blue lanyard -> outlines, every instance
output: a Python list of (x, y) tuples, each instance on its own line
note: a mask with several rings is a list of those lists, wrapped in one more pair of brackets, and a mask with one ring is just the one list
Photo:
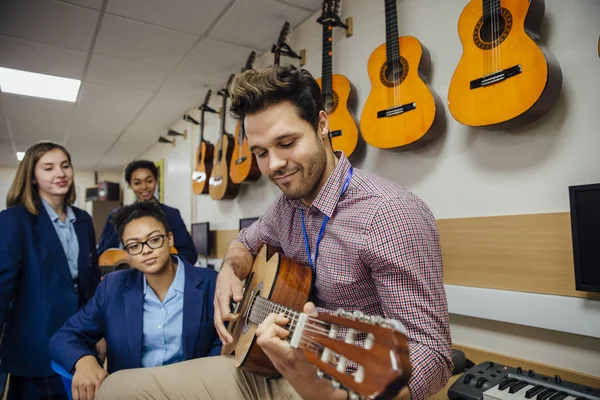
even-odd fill
[[(305, 226), (305, 217), (304, 210), (301, 210), (302, 224), (302, 229), (306, 251), (309, 261), (310, 266), (312, 267), (313, 271), (316, 271), (316, 262), (317, 262), (319, 246), (325, 230), (327, 224), (329, 220), (329, 216), (325, 215), (320, 230), (317, 240), (314, 261), (313, 261), (308, 240), (307, 232)], [(338, 201), (347, 189), (351, 180), (353, 172), (353, 167), (351, 166), (349, 170), (341, 192)]]

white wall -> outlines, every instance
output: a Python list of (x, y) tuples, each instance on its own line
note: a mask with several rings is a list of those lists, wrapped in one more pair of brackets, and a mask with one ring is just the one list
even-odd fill
[(6, 197), (11, 186), (14, 178), (16, 174), (16, 169), (12, 168), (0, 167), (0, 210), (4, 210), (6, 207)]
[[(568, 211), (568, 185), (600, 182), (600, 72), (597, 44), (600, 25), (600, 2), (596, 0), (546, 0), (546, 12), (541, 34), (543, 42), (557, 58), (562, 68), (563, 82), (561, 97), (550, 113), (540, 120), (521, 128), (509, 131), (483, 131), (462, 126), (454, 120), (446, 107), (447, 130), (445, 135), (424, 149), (403, 153), (368, 148), (365, 159), (357, 167), (372, 171), (412, 190), (429, 204), (437, 218), (463, 217)], [(452, 319), (453, 338), (456, 342), (600, 376), (600, 340), (547, 330), (454, 315)], [(245, 184), (236, 200), (214, 202), (208, 195), (191, 197), (192, 155), (198, 140), (196, 134), (186, 141), (178, 139), (177, 147), (159, 143), (143, 157), (155, 160), (164, 158), (166, 167), (166, 203), (180, 209), (186, 221), (210, 221), (212, 229), (236, 229), (239, 218), (259, 215), (278, 191), (262, 177), (257, 183)], [(432, 65), (431, 82), (434, 89), (446, 104), (449, 83), (462, 51), (457, 34), (457, 21), (466, 0), (403, 0), (398, 2), (400, 35), (414, 35), (430, 50)], [(366, 67), (371, 52), (385, 41), (383, 1), (345, 0), (341, 16), (354, 18), (354, 35), (347, 39), (340, 29), (334, 33), (334, 72), (346, 75), (354, 85), (358, 100), (356, 115), (358, 119), (370, 88)], [(315, 23), (316, 15), (292, 33), (291, 44), (296, 51), (305, 48), (307, 52), (307, 68), (317, 77), (321, 75), (321, 27)], [(217, 116), (207, 115), (205, 138), (216, 143), (219, 125)], [(258, 59), (256, 68), (272, 62), (272, 55), (267, 53)], [(213, 96), (212, 108), (220, 107), (218, 96)], [(230, 120), (227, 127), (231, 133), (236, 125)], [(506, 304), (506, 307), (524, 307), (520, 304)]]

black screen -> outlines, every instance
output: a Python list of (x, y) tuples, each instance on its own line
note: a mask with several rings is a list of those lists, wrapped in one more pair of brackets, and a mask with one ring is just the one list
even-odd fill
[(239, 220), (239, 228), (241, 231), (241, 229), (249, 227), (253, 223), (259, 219), (259, 217), (254, 217), (250, 218), (243, 218)]
[(209, 222), (204, 222), (200, 223), (196, 223), (192, 224), (192, 234), (191, 234), (195, 247), (197, 253), (205, 256), (209, 256), (210, 250), (210, 226)]
[(588, 185), (573, 186), (569, 187), (573, 246), (576, 281), (576, 290), (600, 292), (600, 184), (594, 184)]

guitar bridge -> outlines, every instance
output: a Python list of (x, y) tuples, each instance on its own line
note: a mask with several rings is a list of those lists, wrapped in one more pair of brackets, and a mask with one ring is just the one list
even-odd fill
[(470, 89), (474, 89), (488, 86), (505, 80), (513, 76), (520, 74), (522, 71), (521, 65), (515, 65), (515, 66), (499, 71), (487, 75), (481, 78), (474, 80), (470, 82)]
[(235, 164), (238, 165), (244, 162), (244, 160), (245, 162), (247, 158), (248, 157), (244, 156), (240, 158), (238, 158), (235, 162)]
[(192, 179), (197, 182), (200, 183), (204, 182), (206, 179), (206, 174), (207, 173), (203, 172), (194, 171), (192, 174)]
[(336, 131), (331, 131), (329, 134), (330, 138), (333, 138), (338, 137), (342, 135), (342, 131), (340, 130), (334, 130)]
[(417, 103), (414, 102), (403, 105), (394, 107), (384, 110), (378, 111), (377, 116), (377, 118), (383, 118), (390, 117), (402, 114), (409, 111), (416, 109), (416, 104)]

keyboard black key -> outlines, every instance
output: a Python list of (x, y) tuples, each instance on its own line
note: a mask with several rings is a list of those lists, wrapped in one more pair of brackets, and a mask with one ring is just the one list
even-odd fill
[(553, 395), (557, 393), (558, 392), (553, 389), (547, 388), (537, 396), (536, 400), (546, 400)]
[[(513, 385), (509, 388), (509, 393), (513, 394), (516, 393), (522, 389), (529, 385), (529, 383), (528, 382), (520, 381), (517, 384)], [(562, 400), (561, 398), (560, 400)]]
[(500, 391), (504, 390), (509, 387), (518, 382), (516, 379), (511, 378), (511, 379), (504, 380), (504, 381), (499, 384), (498, 388)]
[(566, 393), (562, 392), (558, 392), (549, 399), (552, 400), (561, 400), (565, 399), (568, 395)]
[(543, 386), (538, 385), (526, 391), (525, 397), (526, 399), (530, 399), (535, 396), (541, 392), (546, 388)]

